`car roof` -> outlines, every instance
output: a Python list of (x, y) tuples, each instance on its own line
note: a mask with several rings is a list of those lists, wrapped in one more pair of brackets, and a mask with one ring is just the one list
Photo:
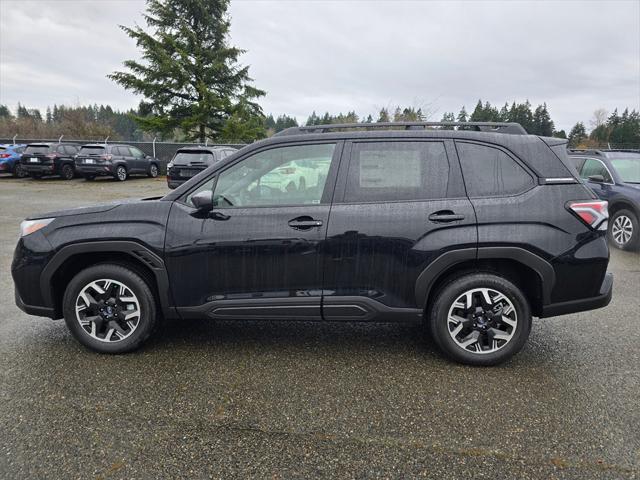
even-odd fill
[(210, 152), (230, 149), (234, 150), (238, 150), (236, 148), (228, 146), (210, 146), (212, 147), (206, 146), (185, 146), (177, 149), (175, 153), (186, 151), (199, 151)]
[(572, 156), (594, 156), (598, 157), (611, 158), (640, 158), (640, 150), (622, 149), (568, 149), (568, 154)]

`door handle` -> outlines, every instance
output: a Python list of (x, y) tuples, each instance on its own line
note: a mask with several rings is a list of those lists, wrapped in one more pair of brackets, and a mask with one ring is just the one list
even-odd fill
[(288, 222), (288, 225), (292, 228), (299, 230), (308, 230), (314, 228), (321, 227), (323, 224), (322, 220), (316, 220), (311, 217), (307, 216), (302, 216), (293, 219)]
[(432, 214), (427, 218), (433, 222), (443, 223), (447, 223), (462, 220), (466, 217), (460, 214), (456, 214), (452, 211), (447, 210), (443, 211), (439, 211)]

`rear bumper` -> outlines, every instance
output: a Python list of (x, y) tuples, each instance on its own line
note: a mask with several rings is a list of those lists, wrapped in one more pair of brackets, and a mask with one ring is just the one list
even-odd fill
[(80, 164), (76, 163), (75, 168), (76, 172), (81, 175), (93, 175), (97, 176), (104, 175), (115, 175), (115, 169), (113, 165), (103, 164), (90, 165), (84, 164)]
[(610, 302), (612, 297), (613, 283), (613, 275), (610, 273), (606, 273), (597, 296), (590, 297), (558, 303), (550, 304), (543, 306), (540, 318), (550, 317), (590, 310), (601, 308), (607, 306)]
[(22, 163), (24, 170), (29, 173), (43, 174), (53, 174), (55, 171), (55, 165), (51, 164), (36, 164)]

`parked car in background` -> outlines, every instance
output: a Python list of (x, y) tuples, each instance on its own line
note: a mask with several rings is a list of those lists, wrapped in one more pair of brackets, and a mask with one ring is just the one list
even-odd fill
[(14, 177), (23, 178), (27, 175), (21, 164), (20, 159), (26, 145), (22, 144), (0, 144), (0, 174), (12, 174)]
[[(423, 321), (439, 348), (459, 362), (489, 366), (507, 360), (525, 345), (534, 317), (548, 317), (599, 308), (611, 302), (613, 278), (607, 271), (609, 252), (606, 236), (607, 205), (579, 180), (566, 152), (566, 140), (528, 135), (519, 124), (449, 123), (434, 126), (465, 126), (465, 130), (430, 129), (432, 122), (299, 126), (242, 148), (233, 156), (212, 166), (163, 197), (34, 215), (23, 222), (12, 266), (17, 305), (27, 313), (64, 319), (77, 341), (98, 352), (119, 353), (135, 350), (149, 338), (162, 318), (323, 320), (330, 321)], [(264, 187), (261, 179), (279, 177), (281, 169), (304, 165), (305, 180), (284, 188)]]
[(608, 208), (610, 217), (608, 231), (610, 240), (615, 247), (626, 250), (636, 250), (640, 248), (640, 151), (610, 150), (577, 150), (573, 149), (568, 152), (582, 179), (596, 194), (600, 198), (608, 201)]
[(79, 146), (74, 144), (62, 143), (33, 143), (26, 146), (21, 158), (21, 166), (27, 173), (30, 177), (38, 179), (44, 176), (52, 175), (56, 175), (66, 180), (70, 180), (74, 178), (75, 174), (74, 157), (78, 152)]
[(87, 180), (92, 180), (99, 176), (110, 176), (119, 181), (125, 181), (130, 175), (143, 174), (153, 178), (158, 176), (160, 169), (160, 160), (147, 155), (135, 146), (121, 144), (87, 144), (82, 146), (75, 160), (76, 170)]
[(174, 189), (203, 170), (237, 151), (237, 149), (230, 147), (197, 147), (184, 147), (177, 150), (173, 158), (167, 165), (167, 183), (170, 189)]

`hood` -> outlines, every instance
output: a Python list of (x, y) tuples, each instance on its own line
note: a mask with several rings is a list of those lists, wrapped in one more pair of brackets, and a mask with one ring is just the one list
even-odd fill
[(32, 215), (26, 218), (26, 220), (33, 220), (45, 218), (56, 218), (87, 214), (92, 214), (106, 212), (115, 208), (121, 205), (152, 201), (157, 201), (162, 197), (147, 197), (149, 198), (137, 199), (128, 199), (118, 200), (106, 203), (90, 206), (86, 206), (56, 211), (47, 212), (39, 214)]

